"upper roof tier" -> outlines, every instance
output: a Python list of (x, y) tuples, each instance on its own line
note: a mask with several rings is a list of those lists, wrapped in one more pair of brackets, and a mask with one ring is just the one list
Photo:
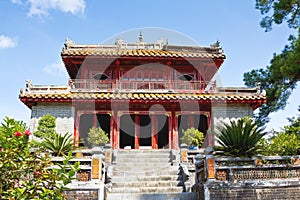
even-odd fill
[(184, 46), (170, 45), (162, 40), (159, 40), (153, 43), (146, 43), (141, 40), (135, 43), (128, 43), (120, 39), (116, 40), (115, 44), (111, 45), (80, 45), (76, 44), (72, 41), (70, 39), (66, 39), (65, 45), (62, 51), (62, 56), (92, 56), (115, 57), (152, 57), (181, 58), (200, 58), (221, 59), (225, 59), (225, 55), (218, 41), (208, 47), (194, 46)]

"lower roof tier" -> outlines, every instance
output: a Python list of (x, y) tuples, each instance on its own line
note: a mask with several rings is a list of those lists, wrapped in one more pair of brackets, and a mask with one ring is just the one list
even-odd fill
[(232, 104), (236, 103), (241, 104), (247, 104), (251, 105), (253, 109), (257, 108), (261, 105), (266, 102), (266, 95), (259, 93), (247, 93), (245, 92), (241, 93), (237, 92), (227, 93), (157, 93), (145, 92), (141, 93), (127, 92), (118, 93), (114, 92), (74, 92), (66, 90), (59, 92), (58, 91), (52, 92), (46, 92), (40, 93), (25, 91), (21, 92), (19, 96), (20, 100), (26, 105), (30, 108), (38, 102), (76, 102), (93, 101), (101, 103), (108, 103), (112, 101), (117, 102), (121, 102), (128, 101), (136, 103), (147, 104), (155, 103), (157, 104), (162, 103), (190, 102), (198, 101), (200, 104), (215, 103), (227, 103)]

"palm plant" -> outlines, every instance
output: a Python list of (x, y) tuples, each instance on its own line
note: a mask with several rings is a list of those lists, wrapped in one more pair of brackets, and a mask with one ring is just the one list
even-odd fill
[(265, 129), (262, 127), (258, 127), (252, 119), (248, 117), (244, 117), (236, 121), (231, 121), (220, 126), (217, 126), (217, 130), (216, 128), (218, 138), (217, 142), (221, 145), (216, 147), (216, 150), (224, 151), (224, 154), (227, 155), (237, 157), (250, 157), (258, 153), (260, 149), (259, 142), (266, 133), (262, 131)]
[(72, 135), (70, 134), (61, 135), (56, 133), (53, 139), (49, 138), (45, 138), (41, 145), (43, 148), (52, 152), (54, 156), (60, 156), (64, 155), (73, 149), (73, 142)]

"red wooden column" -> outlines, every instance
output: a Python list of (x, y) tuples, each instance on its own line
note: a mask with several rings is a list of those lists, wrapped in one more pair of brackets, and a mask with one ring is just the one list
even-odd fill
[(139, 149), (140, 141), (140, 117), (137, 113), (135, 116), (135, 149)]
[(116, 103), (112, 103), (112, 120), (113, 126), (111, 128), (113, 129), (112, 134), (112, 148), (114, 149), (118, 149), (119, 147), (119, 134), (120, 120), (120, 116), (118, 112), (118, 107)]
[(152, 131), (152, 149), (158, 149), (158, 136), (157, 127), (158, 123), (157, 120), (157, 116), (153, 115), (151, 115), (151, 119)]
[(171, 115), (171, 114), (166, 116), (168, 116), (168, 124), (169, 122), (168, 131), (168, 143), (169, 149), (171, 149), (172, 139), (172, 133), (173, 121)]
[(79, 131), (80, 115), (78, 113), (77, 115), (77, 110), (75, 110), (75, 114), (74, 125), (74, 144), (77, 148), (79, 146), (79, 142), (80, 138)]
[(114, 128), (115, 124), (114, 117), (114, 113), (113, 111), (110, 115), (110, 143), (112, 147), (113, 149), (114, 147)]
[(114, 87), (112, 88), (115, 89), (120, 89), (119, 86), (119, 81), (121, 77), (119, 76), (121, 76), (120, 69), (120, 60), (118, 59), (115, 61), (116, 65), (116, 82)]
[(190, 128), (195, 127), (194, 120), (194, 114), (191, 114), (188, 119), (189, 121), (188, 125), (189, 123), (189, 127), (187, 128)]
[(171, 136), (172, 134), (171, 139), (172, 139), (171, 144), (171, 148), (174, 149), (178, 149), (178, 115), (177, 117), (174, 109), (173, 109), (171, 113), (172, 123), (172, 132)]
[(114, 136), (115, 148), (113, 149), (119, 149), (119, 138), (120, 122), (120, 117), (116, 111), (115, 114), (116, 112), (115, 117), (115, 127), (114, 125), (115, 129), (114, 132)]

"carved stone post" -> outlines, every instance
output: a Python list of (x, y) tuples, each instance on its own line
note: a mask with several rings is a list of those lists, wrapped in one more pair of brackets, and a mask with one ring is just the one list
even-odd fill
[(209, 148), (206, 148), (205, 153), (206, 155), (205, 160), (206, 174), (206, 178), (209, 179), (215, 179), (215, 157), (211, 154), (213, 153), (213, 149), (211, 147), (207, 147)]
[(93, 147), (92, 152), (92, 170), (91, 175), (92, 179), (98, 179), (102, 180), (102, 160), (104, 159), (103, 150), (102, 148), (98, 147)]
[(181, 163), (188, 163), (188, 148), (187, 144), (183, 143), (180, 145), (180, 159)]

